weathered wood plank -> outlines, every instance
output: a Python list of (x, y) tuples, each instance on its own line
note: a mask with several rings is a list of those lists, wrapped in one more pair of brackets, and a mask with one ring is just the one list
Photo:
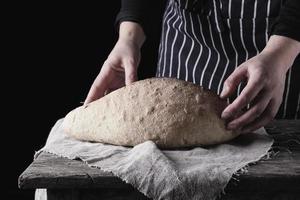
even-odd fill
[(271, 193), (267, 191), (268, 192), (264, 192), (261, 190), (262, 191), (250, 192), (246, 192), (228, 193), (227, 194), (221, 196), (220, 200), (299, 200), (300, 194), (299, 192), (292, 193), (281, 191), (275, 191)]
[(74, 160), (70, 160), (66, 158), (59, 157), (55, 155), (44, 152), (42, 152), (34, 162), (23, 172), (19, 178), (19, 187), (22, 188), (91, 188), (95, 187), (100, 188), (124, 188), (131, 189), (131, 185), (126, 183), (119, 178), (115, 176), (111, 173), (105, 172), (101, 170), (96, 168), (92, 168), (88, 166), (84, 163), (80, 161)]
[(238, 182), (232, 179), (227, 186), (226, 190), (231, 192), (236, 191), (243, 191), (247, 192), (252, 191), (259, 191), (263, 189), (265, 192), (288, 191), (294, 192), (299, 191), (300, 185), (300, 168), (299, 164), (300, 160), (300, 152), (293, 153), (291, 154), (287, 152), (282, 152), (277, 154), (276, 158), (264, 161), (260, 161), (256, 164), (249, 167), (248, 172), (239, 176), (233, 176), (239, 180)]
[(270, 123), (265, 127), (268, 133), (273, 137), (275, 141), (273, 145), (274, 150), (287, 151), (292, 151), (297, 150), (295, 151), (300, 151), (300, 120), (276, 120), (278, 121), (273, 121)]
[(99, 189), (48, 189), (47, 192), (47, 200), (100, 200), (98, 199), (105, 200), (135, 200), (133, 199), (142, 200), (148, 200), (151, 198), (148, 198), (141, 193), (137, 190), (125, 189), (103, 189), (97, 188)]
[[(100, 200), (98, 199), (105, 200), (135, 200), (133, 199), (142, 200), (148, 200), (151, 198), (148, 198), (137, 191), (132, 191), (120, 189), (111, 189), (107, 190), (99, 189), (47, 189), (47, 200)], [(246, 192), (226, 193), (226, 195), (222, 195), (218, 200), (263, 200), (269, 199), (276, 200), (299, 200), (300, 192), (292, 193), (281, 191), (275, 191), (271, 193), (261, 190), (255, 192), (249, 191), (251, 192)], [(45, 200), (44, 198), (40, 200)]]
[(264, 127), (267, 129), (267, 130), (269, 134), (279, 133), (290, 134), (290, 133), (300, 135), (300, 120), (274, 120)]
[[(300, 136), (300, 120), (274, 121), (266, 127), (268, 132), (275, 138), (274, 150), (279, 152), (275, 157), (269, 160), (261, 161), (250, 167), (248, 172), (239, 176), (239, 180), (238, 184), (232, 179), (226, 189), (227, 192), (248, 191), (258, 191), (262, 188), (267, 191), (297, 191), (300, 186), (300, 145), (296, 141)], [(124, 182), (119, 178), (110, 173), (104, 172), (99, 169), (89, 167), (82, 162), (58, 157), (54, 155), (46, 153), (42, 153), (23, 173), (19, 178), (19, 188), (51, 188), (55, 189), (62, 188), (84, 188), (113, 189), (135, 190), (132, 186)]]
[[(110, 173), (105, 172), (99, 169), (91, 168), (79, 161), (69, 160), (64, 158), (60, 158), (47, 153), (42, 153), (20, 177), (19, 182), (20, 188), (115, 188), (132, 189), (131, 185), (126, 183), (119, 178)], [(284, 185), (288, 187), (287, 190), (293, 190), (300, 187), (300, 167), (299, 163), (300, 157), (300, 152), (295, 152), (291, 153), (287, 152), (281, 152), (272, 159), (258, 162), (259, 163), (248, 168), (248, 172), (239, 176), (238, 179), (240, 180), (238, 185), (234, 180), (227, 186), (231, 190), (243, 190), (243, 188), (247, 190), (256, 190), (266, 186), (270, 190), (276, 190)], [(52, 163), (49, 165), (46, 163)]]

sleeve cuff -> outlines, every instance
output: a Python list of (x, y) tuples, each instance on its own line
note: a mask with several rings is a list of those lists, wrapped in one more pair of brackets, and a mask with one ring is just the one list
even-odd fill
[(278, 35), (288, 37), (292, 39), (296, 40), (300, 42), (300, 29), (298, 28), (297, 27), (298, 22), (291, 21), (287, 21), (287, 20), (283, 22), (278, 19), (277, 19), (273, 25), (272, 24), (271, 31), (271, 35)]
[(124, 12), (119, 12), (117, 16), (116, 15), (115, 23), (115, 27), (118, 33), (119, 29), (119, 26), (121, 22), (126, 21), (130, 21), (135, 22), (141, 25), (144, 30), (144, 25), (143, 20), (130, 12), (122, 11)]

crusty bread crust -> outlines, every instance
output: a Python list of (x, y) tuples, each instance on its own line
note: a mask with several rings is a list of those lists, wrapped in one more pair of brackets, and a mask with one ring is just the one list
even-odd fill
[(71, 136), (80, 140), (92, 141), (127, 146), (133, 146), (151, 139), (161, 148), (172, 148), (208, 145), (222, 143), (232, 139), (238, 135), (238, 132), (229, 131), (225, 129), (225, 123), (220, 117), (222, 111), (227, 105), (226, 101), (222, 100), (214, 93), (203, 89), (203, 88), (192, 83), (172, 78), (152, 78), (135, 82), (132, 84), (119, 89), (85, 106), (79, 107), (68, 113), (63, 122), (63, 127), (66, 133)]

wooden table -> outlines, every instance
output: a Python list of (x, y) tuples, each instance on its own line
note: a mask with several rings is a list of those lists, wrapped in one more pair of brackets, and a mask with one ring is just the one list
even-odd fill
[[(111, 174), (95, 168), (91, 168), (79, 161), (62, 158), (46, 153), (41, 153), (38, 157), (19, 177), (19, 188), (24, 189), (46, 188), (48, 200), (59, 199), (57, 200), (68, 199), (83, 199), (87, 200), (98, 199), (108, 200), (119, 199), (149, 199), (142, 194), (130, 185), (124, 182), (119, 178)], [(271, 134), (275, 141), (273, 148), (277, 153), (272, 159), (261, 161), (254, 165), (251, 165), (248, 172), (239, 176), (239, 181), (237, 182), (232, 178), (225, 190), (226, 194), (220, 198), (229, 200), (240, 199), (246, 200), (261, 199), (300, 199), (300, 120), (281, 120), (279, 121), (274, 121), (266, 127), (267, 132)]]

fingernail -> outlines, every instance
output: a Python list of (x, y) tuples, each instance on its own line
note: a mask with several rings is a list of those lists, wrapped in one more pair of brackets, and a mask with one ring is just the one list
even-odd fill
[(220, 95), (221, 98), (225, 97), (226, 93), (227, 93), (228, 89), (227, 85), (224, 85), (222, 91)]
[(236, 129), (236, 124), (234, 123), (229, 123), (227, 126), (227, 128), (231, 130)]
[(226, 119), (230, 117), (230, 113), (228, 112), (224, 112), (221, 114), (221, 118)]

